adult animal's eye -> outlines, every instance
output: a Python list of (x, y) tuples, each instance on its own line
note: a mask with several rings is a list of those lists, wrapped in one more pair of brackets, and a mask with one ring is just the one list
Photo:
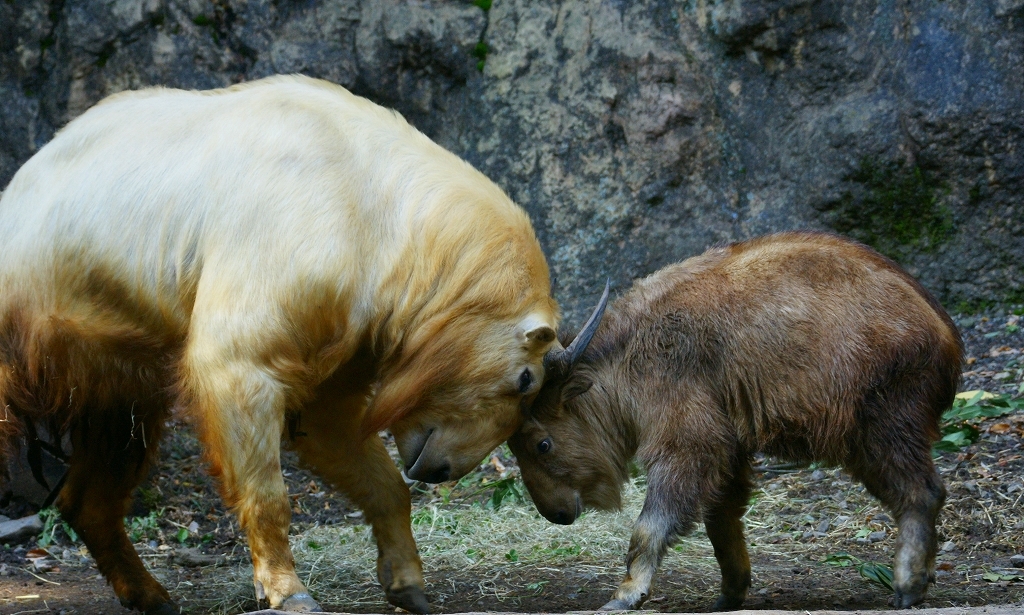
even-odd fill
[(533, 378), (531, 373), (528, 369), (524, 369), (520, 376), (519, 381), (519, 393), (526, 393), (529, 389), (533, 382)]
[(552, 444), (550, 438), (546, 438), (537, 444), (537, 449), (540, 454), (548, 453), (551, 449)]

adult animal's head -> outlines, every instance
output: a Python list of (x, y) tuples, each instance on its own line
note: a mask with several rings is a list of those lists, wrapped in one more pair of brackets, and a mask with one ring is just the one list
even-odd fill
[(607, 289), (594, 315), (564, 352), (552, 351), (546, 359), (547, 378), (528, 410), (528, 418), (508, 442), (519, 463), (523, 479), (539, 512), (553, 523), (570, 524), (587, 508), (618, 509), (621, 503), (620, 488), (624, 475), (621, 451), (629, 445), (619, 440), (607, 398), (611, 383), (600, 382), (601, 375), (589, 365), (580, 365), (583, 352), (596, 331), (607, 300)]
[[(404, 258), (409, 263), (392, 283), (396, 308), (384, 326), (391, 329), (383, 337), (394, 341), (385, 358), (365, 426), (367, 433), (389, 426), (410, 478), (433, 483), (456, 479), (474, 469), (487, 453), (509, 437), (523, 421), (522, 403), (535, 397), (546, 375), (544, 358), (556, 343), (557, 307), (551, 296), (547, 266), (526, 214), (509, 202), (507, 208), (453, 207), (434, 211), (424, 220), (412, 252)], [(493, 192), (491, 199), (507, 199), (501, 192)]]

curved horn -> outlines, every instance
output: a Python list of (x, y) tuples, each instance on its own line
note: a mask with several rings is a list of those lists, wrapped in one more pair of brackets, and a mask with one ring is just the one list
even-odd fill
[(596, 308), (582, 328), (566, 349), (562, 350), (551, 350), (545, 358), (545, 363), (560, 368), (562, 373), (566, 375), (571, 371), (589, 344), (599, 326), (605, 310), (607, 306), (610, 289), (610, 278), (607, 282), (603, 293)]

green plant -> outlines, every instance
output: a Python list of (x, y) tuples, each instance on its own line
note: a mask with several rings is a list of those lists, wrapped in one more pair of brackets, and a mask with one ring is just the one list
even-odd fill
[(125, 519), (125, 523), (131, 542), (139, 542), (145, 540), (158, 538), (160, 529), (159, 524), (159, 518), (163, 513), (163, 509), (156, 511), (152, 511), (147, 515), (143, 517), (130, 517)]
[(57, 531), (61, 530), (72, 543), (80, 542), (77, 534), (71, 526), (62, 520), (58, 510), (52, 506), (39, 511), (38, 515), (43, 522), (44, 526), (37, 543), (40, 548), (45, 548), (57, 542)]
[(523, 503), (525, 499), (521, 488), (517, 481), (516, 477), (511, 476), (492, 483), (493, 491), (490, 499), (487, 504), (495, 510), (499, 509), (504, 501), (509, 498), (518, 503)]
[(978, 424), (982, 419), (1002, 416), (1024, 408), (1024, 400), (1014, 399), (1006, 395), (998, 395), (979, 390), (964, 392), (957, 395), (951, 408), (941, 416), (941, 438), (933, 447), (933, 454), (957, 451), (976, 442), (980, 434)]
[(483, 72), (489, 48), (485, 41), (481, 40), (475, 45), (472, 55), (478, 59), (476, 66), (478, 71)]
[(893, 573), (891, 568), (886, 565), (863, 561), (856, 557), (844, 552), (837, 553), (828, 555), (823, 561), (827, 564), (832, 566), (845, 567), (855, 566), (862, 577), (871, 582), (893, 591)]

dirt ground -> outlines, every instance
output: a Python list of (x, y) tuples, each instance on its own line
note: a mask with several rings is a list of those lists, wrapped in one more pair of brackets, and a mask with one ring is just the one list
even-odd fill
[[(795, 468), (777, 460), (757, 459), (759, 490), (746, 517), (754, 581), (744, 609), (857, 610), (886, 608), (891, 591), (866, 580), (858, 568), (892, 563), (896, 526), (872, 498), (838, 468)], [(977, 442), (940, 455), (936, 460), (950, 493), (941, 517), (937, 581), (923, 607), (1024, 604), (1024, 568), (1014, 568), (1010, 556), (1024, 553), (1024, 411), (1013, 414), (980, 422)], [(213, 482), (204, 474), (198, 445), (185, 426), (174, 425), (162, 445), (161, 463), (140, 489), (128, 526), (142, 558), (187, 612), (240, 612), (260, 608), (246, 583), (248, 553), (236, 523), (221, 505)], [(602, 551), (600, 535), (585, 549), (569, 549), (538, 564), (509, 550), (497, 565), (433, 566), (425, 555), (428, 596), (437, 612), (566, 612), (599, 608), (622, 578), (625, 549), (614, 545)], [(46, 553), (38, 551), (39, 536), (0, 549), (0, 613), (7, 615), (35, 613), (125, 614), (83, 547), (65, 533), (58, 522), (45, 531)], [(1018, 395), (1024, 380), (1024, 334), (1012, 309), (958, 318), (969, 354), (962, 389)], [(646, 609), (665, 612), (706, 611), (717, 594), (718, 574), (709, 542), (699, 530), (667, 556)], [(286, 456), (286, 481), (293, 499), (293, 534), (322, 528), (357, 536), (362, 528), (360, 513)], [(451, 486), (414, 485), (414, 515), (427, 509), (484, 510), (494, 495), (488, 485), (516, 475), (515, 461), (500, 451), (475, 474)], [(299, 556), (300, 569), (313, 576), (317, 566), (344, 567), (340, 589), (321, 598), (326, 611), (392, 613), (374, 579), (372, 558), (343, 565)], [(18, 497), (0, 501), (0, 514), (16, 518), (36, 511)], [(589, 515), (571, 526), (585, 533)], [(225, 578), (244, 579), (229, 587)]]

